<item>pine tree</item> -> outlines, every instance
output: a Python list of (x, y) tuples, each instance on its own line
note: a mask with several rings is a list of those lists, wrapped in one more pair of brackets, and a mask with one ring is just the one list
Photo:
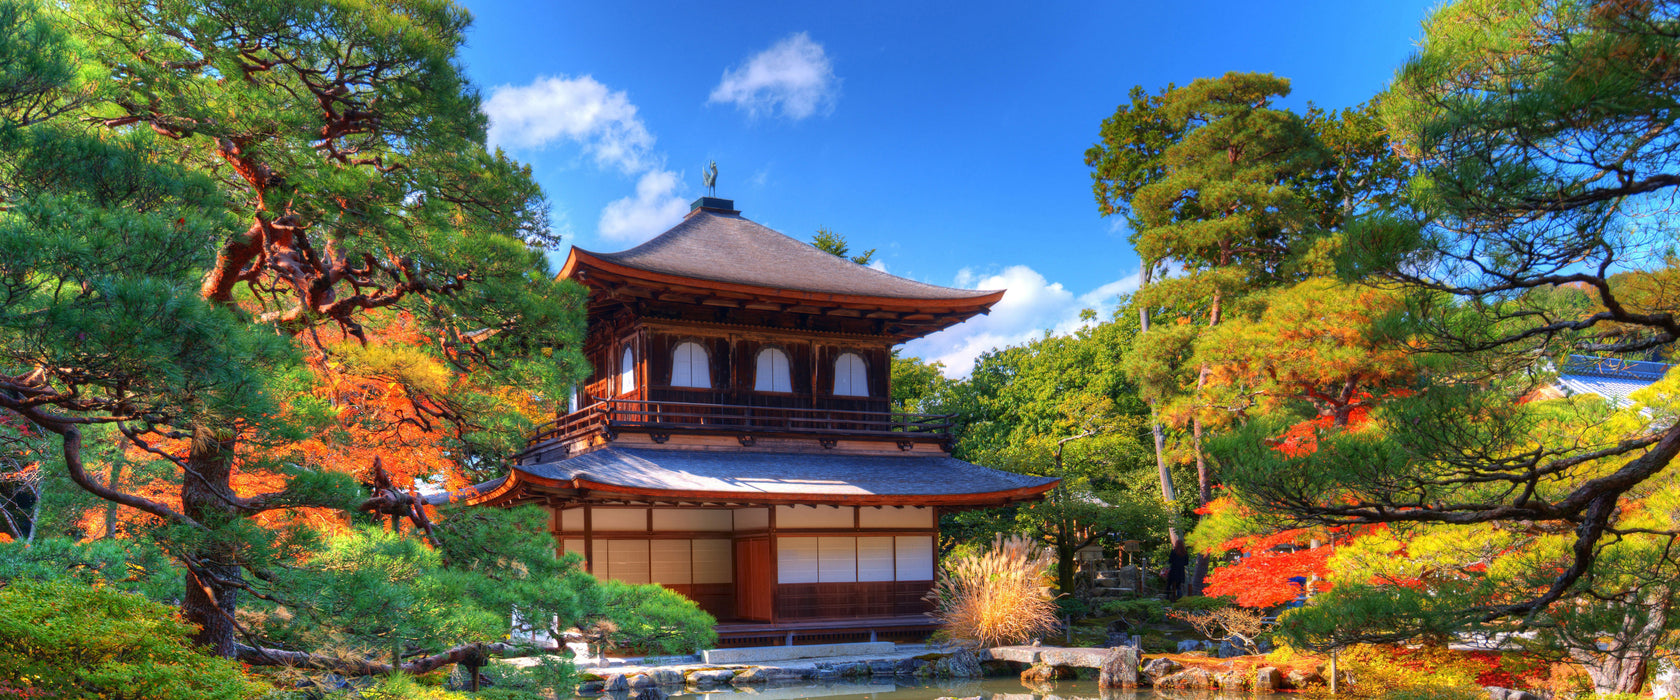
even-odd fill
[[(485, 122), (456, 56), (469, 20), (466, 11), (447, 3), (197, 0), (34, 3), (0, 1), (0, 56), (25, 57), (0, 71), (0, 408), (55, 437), (68, 475), (80, 488), (163, 522), (162, 538), (185, 570), (184, 617), (201, 629), (196, 641), (225, 656), (234, 653), (238, 599), (295, 552), (251, 519), (304, 507), (339, 508), (426, 519), (406, 486), (391, 483), (367, 497), (348, 474), (372, 465), (310, 464), (274, 450), (303, 436), (331, 407), (312, 398), (310, 363), (376, 363), (413, 368), (400, 356), (426, 360), (427, 373), (388, 373), (411, 402), (413, 427), (442, 431), (462, 463), (494, 462), (521, 424), (503, 399), (510, 393), (555, 397), (580, 373), (581, 292), (551, 279), (542, 253), (559, 239), (548, 227), (545, 201), (526, 168), (484, 147)], [(85, 462), (90, 431), (110, 430), (169, 469), (178, 490), (166, 499), (102, 484)], [(424, 344), (388, 343), (367, 324), (400, 312)]]

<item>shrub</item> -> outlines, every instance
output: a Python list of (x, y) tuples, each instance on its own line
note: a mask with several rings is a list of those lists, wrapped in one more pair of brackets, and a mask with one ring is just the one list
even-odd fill
[(1154, 598), (1143, 598), (1132, 600), (1118, 600), (1108, 601), (1102, 604), (1102, 612), (1106, 615), (1118, 616), (1132, 622), (1162, 622), (1165, 618), (1165, 604), (1162, 600)]
[(9, 692), (24, 697), (81, 698), (146, 698), (150, 700), (231, 700), (256, 696), (263, 688), (244, 677), (237, 662), (200, 653), (188, 640), (195, 628), (176, 619), (171, 609), (134, 594), (72, 582), (18, 579), (0, 588), (0, 680), (0, 695)]
[(1187, 596), (1171, 603), (1170, 607), (1185, 611), (1196, 612), (1206, 612), (1229, 607), (1235, 604), (1234, 596), (1226, 596), (1209, 597), (1201, 596)]
[[(1339, 669), (1351, 675), (1355, 682), (1345, 688), (1343, 696), (1389, 700), (1485, 700), (1488, 696), (1478, 676), (1489, 670), (1490, 655), (1455, 651), (1444, 648), (1363, 645), (1345, 648), (1339, 655)], [(1316, 688), (1308, 696), (1327, 697), (1322, 688)]]
[(1235, 639), (1245, 648), (1253, 647), (1255, 642), (1267, 627), (1264, 616), (1259, 611), (1233, 606), (1206, 611), (1188, 611), (1174, 610), (1168, 613), (1171, 617), (1187, 623), (1208, 639), (1219, 641)]
[(654, 654), (692, 654), (716, 643), (715, 619), (684, 596), (656, 584), (629, 584), (614, 580), (604, 580), (584, 593), (585, 608), (591, 612), (577, 621), (577, 625), (596, 652), (631, 649)]
[(952, 637), (973, 640), (984, 646), (1020, 643), (1055, 630), (1057, 625), (1057, 612), (1050, 586), (1051, 557), (1042, 549), (1023, 536), (1004, 537), (998, 534), (991, 549), (979, 554), (948, 558), (938, 581), (927, 597), (935, 605), (934, 615)]

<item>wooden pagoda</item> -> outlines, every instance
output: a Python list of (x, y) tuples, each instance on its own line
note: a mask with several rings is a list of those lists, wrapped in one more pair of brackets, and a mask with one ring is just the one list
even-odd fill
[(932, 626), (923, 597), (934, 584), (938, 514), (946, 510), (995, 506), (1040, 498), (1056, 481), (987, 469), (949, 457), (951, 417), (890, 411), (890, 348), (988, 311), (1004, 292), (951, 289), (900, 278), (824, 252), (740, 216), (731, 201), (706, 197), (673, 229), (642, 245), (612, 255), (573, 249), (560, 275), (590, 288), (585, 352), (596, 370), (563, 415), (533, 436), (507, 477), (474, 487), (467, 502), (490, 505), (541, 504), (550, 509), (557, 546), (584, 556), (592, 573), (629, 582), (655, 582), (684, 594), (717, 617), (724, 644), (925, 634)]

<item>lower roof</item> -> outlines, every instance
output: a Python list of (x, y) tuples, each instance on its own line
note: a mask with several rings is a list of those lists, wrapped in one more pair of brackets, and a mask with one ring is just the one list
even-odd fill
[(549, 463), (515, 466), (507, 478), (479, 485), (463, 499), (470, 503), (507, 502), (517, 500), (520, 487), (560, 495), (575, 491), (673, 501), (723, 501), (745, 503), (829, 503), (951, 505), (988, 505), (1035, 499), (1056, 485), (1059, 479), (1018, 474), (983, 467), (943, 455), (862, 455), (839, 453), (686, 450), (610, 446)]

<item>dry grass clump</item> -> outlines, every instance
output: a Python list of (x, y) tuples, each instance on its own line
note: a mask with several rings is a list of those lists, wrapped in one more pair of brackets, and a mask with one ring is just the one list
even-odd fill
[(935, 606), (934, 616), (952, 638), (974, 640), (986, 647), (1020, 643), (1056, 630), (1056, 611), (1050, 584), (1053, 559), (1046, 551), (1024, 536), (1015, 535), (1005, 539), (1000, 533), (990, 549), (980, 554), (959, 556), (947, 561), (938, 581), (927, 597)]

